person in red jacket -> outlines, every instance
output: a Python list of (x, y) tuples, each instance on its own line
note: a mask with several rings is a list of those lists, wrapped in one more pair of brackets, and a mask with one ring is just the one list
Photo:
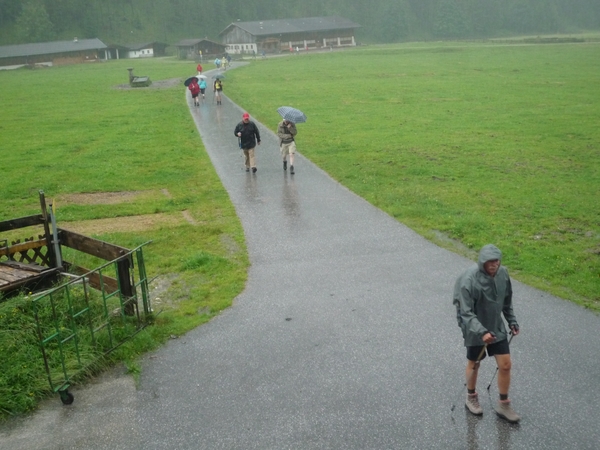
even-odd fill
[(200, 63), (197, 65), (197, 69), (198, 75), (202, 74), (203, 69), (201, 64)]
[(199, 101), (198, 96), (200, 92), (200, 88), (198, 84), (198, 82), (196, 78), (195, 77), (189, 85), (188, 88), (190, 90), (192, 97), (195, 106), (199, 106)]

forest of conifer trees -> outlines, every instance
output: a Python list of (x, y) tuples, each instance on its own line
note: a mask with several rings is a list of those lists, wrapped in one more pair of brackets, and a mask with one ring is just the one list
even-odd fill
[(172, 43), (184, 38), (201, 37), (217, 40), (219, 32), (232, 22), (336, 15), (347, 18), (361, 25), (357, 37), (360, 41), (370, 43), (385, 43), (414, 40), (441, 39), (470, 39), (532, 34), (576, 33), (600, 29), (600, 1), (596, 0), (377, 0), (373, 2), (354, 0), (305, 0), (291, 4), (273, 0), (223, 0), (211, 2), (204, 0), (0, 0), (0, 44), (39, 42), (64, 39), (97, 37), (108, 43), (114, 42), (129, 43), (155, 40)]

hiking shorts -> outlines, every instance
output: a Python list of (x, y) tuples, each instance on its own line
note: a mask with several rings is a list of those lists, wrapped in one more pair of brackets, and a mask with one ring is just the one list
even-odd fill
[(296, 151), (296, 146), (295, 141), (293, 141), (289, 143), (282, 143), (280, 147), (281, 154), (284, 158), (289, 154), (294, 154)]
[[(491, 356), (498, 355), (510, 354), (508, 340), (504, 338), (504, 340), (487, 345), (487, 355), (491, 357)], [(471, 361), (477, 361), (479, 355), (481, 351), (484, 346), (473, 346), (467, 347), (467, 359)], [(482, 360), (486, 357), (486, 352), (483, 353)]]

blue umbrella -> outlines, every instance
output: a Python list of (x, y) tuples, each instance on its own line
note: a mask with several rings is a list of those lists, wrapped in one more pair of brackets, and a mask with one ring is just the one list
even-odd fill
[(277, 109), (277, 111), (281, 116), (285, 120), (287, 120), (295, 124), (298, 123), (302, 123), (306, 122), (307, 118), (305, 114), (301, 111), (292, 107), (286, 106), (282, 106)]

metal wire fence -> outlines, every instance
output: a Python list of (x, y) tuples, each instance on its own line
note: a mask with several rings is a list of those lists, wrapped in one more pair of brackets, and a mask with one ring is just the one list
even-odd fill
[[(59, 394), (63, 403), (68, 404), (73, 403), (74, 397), (68, 390), (72, 380), (93, 370), (95, 365), (107, 354), (132, 337), (150, 323), (152, 316), (147, 277), (144, 262), (142, 248), (146, 243), (115, 259), (87, 273), (80, 275), (71, 275), (69, 281), (57, 287), (40, 294), (32, 300), (38, 337), (50, 388)], [(125, 266), (128, 276), (124, 284), (123, 272)]]

